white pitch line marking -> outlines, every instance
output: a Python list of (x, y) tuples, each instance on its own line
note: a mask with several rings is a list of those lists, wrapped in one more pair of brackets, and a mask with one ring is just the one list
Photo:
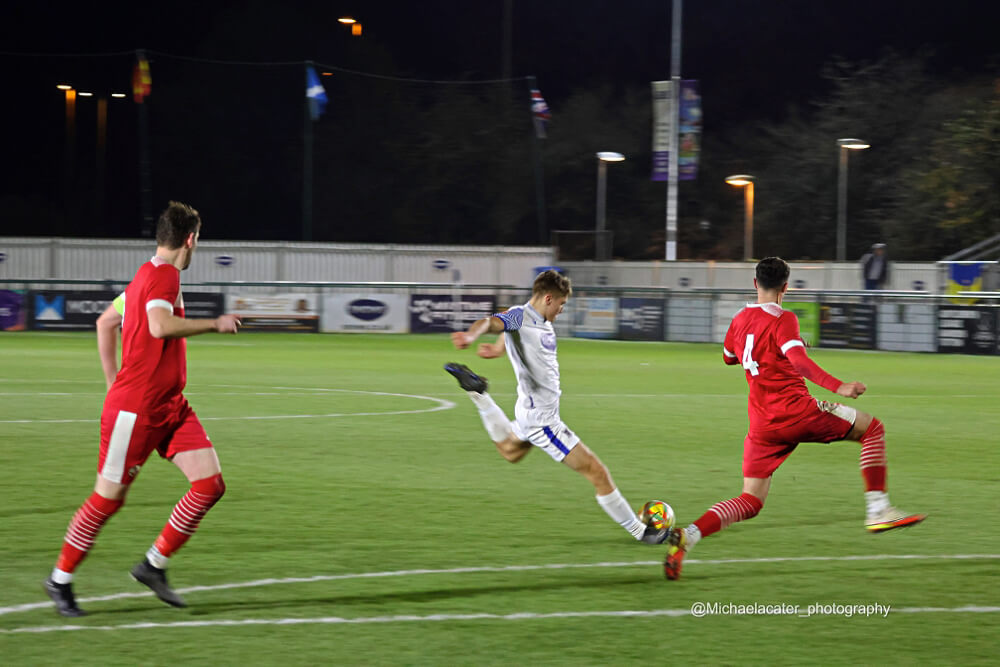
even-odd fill
[[(567, 618), (622, 617), (630, 618), (643, 617), (680, 617), (692, 615), (691, 608), (682, 609), (626, 610), (554, 612), (547, 613), (521, 612), (506, 614), (481, 613), (461, 614), (403, 615), (347, 618), (335, 617), (294, 618), (185, 621), (165, 622), (144, 622), (116, 625), (64, 625), (25, 627), (9, 629), (0, 629), (0, 634), (13, 634), (81, 631), (105, 631), (143, 629), (222, 627), (278, 625), (356, 624), (414, 622), (435, 622), (489, 620), (510, 621)], [(968, 605), (960, 607), (908, 607), (891, 609), (889, 613), (1000, 613), (999, 606), (976, 606)]]
[[(269, 387), (273, 389), (296, 391), (312, 391), (317, 393), (310, 395), (319, 396), (333, 392), (418, 399), (436, 403), (435, 407), (412, 410), (401, 410), (378, 412), (333, 413), (317, 414), (277, 415), (259, 415), (228, 417), (198, 417), (202, 421), (233, 421), (256, 420), (313, 419), (349, 417), (381, 416), (430, 413), (454, 408), (456, 404), (449, 400), (423, 395), (344, 389), (289, 387)], [(75, 423), (97, 423), (100, 419), (20, 419), (18, 420), (0, 420), (0, 424), (52, 424)], [(211, 385), (221, 387), (235, 387), (240, 385)]]
[[(661, 561), (643, 561), (583, 563), (562, 563), (535, 565), (476, 566), (441, 569), (418, 569), (353, 573), (304, 577), (272, 578), (222, 584), (196, 586), (178, 589), (179, 594), (290, 584), (345, 580), (445, 574), (495, 573), (549, 570), (596, 568), (617, 568), (662, 565)], [(937, 559), (942, 560), (1000, 559), (1000, 554), (955, 554), (933, 555), (907, 554), (877, 554), (872, 555), (741, 558), (735, 559), (685, 559), (685, 565), (704, 565), (792, 562), (897, 560)], [(148, 591), (121, 593), (77, 599), (82, 603), (109, 601), (123, 599), (151, 597), (152, 593)], [(0, 608), (0, 615), (29, 611), (51, 607), (51, 602), (23, 604)]]

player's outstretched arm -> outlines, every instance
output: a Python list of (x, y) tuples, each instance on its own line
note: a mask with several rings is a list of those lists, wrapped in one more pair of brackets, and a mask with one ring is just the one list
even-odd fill
[(113, 383), (118, 371), (117, 350), (119, 331), (123, 318), (112, 303), (98, 318), (96, 324), (97, 343), (99, 356), (106, 381), (108, 390)]
[(805, 351), (804, 345), (800, 344), (789, 348), (784, 352), (787, 358), (798, 373), (806, 379), (832, 392), (845, 396), (847, 394), (840, 394), (840, 388), (847, 385), (838, 379), (824, 371), (820, 366), (810, 359)]
[(173, 338), (188, 337), (210, 332), (229, 333), (236, 333), (241, 323), (237, 315), (225, 314), (213, 319), (189, 319), (175, 316), (165, 308), (153, 307), (148, 312), (149, 332), (155, 338)]
[(497, 338), (496, 343), (483, 343), (478, 346), (477, 353), (479, 357), (487, 359), (496, 358), (504, 355), (506, 351), (505, 344), (505, 336), (502, 332)]
[(491, 316), (475, 321), (466, 332), (453, 332), (451, 335), (452, 342), (457, 349), (467, 349), (477, 338), (485, 333), (500, 333), (504, 331), (504, 322), (495, 316)]

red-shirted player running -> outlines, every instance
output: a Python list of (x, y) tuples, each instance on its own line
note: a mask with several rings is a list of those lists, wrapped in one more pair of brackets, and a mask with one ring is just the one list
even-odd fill
[(185, 319), (179, 272), (189, 266), (198, 241), (201, 223), (197, 210), (172, 201), (158, 219), (156, 256), (140, 267), (125, 291), (125, 307), (122, 325), (122, 364), (106, 397), (101, 418), (101, 438), (95, 491), (71, 519), (55, 569), (43, 585), (62, 616), (80, 616), (85, 613), (77, 606), (72, 588), (73, 573), (92, 547), (99, 530), (124, 503), (125, 497), (141, 466), (154, 450), (177, 466), (191, 483), (191, 489), (176, 505), (168, 521), (143, 560), (132, 569), (131, 576), (151, 589), (162, 601), (183, 608), (185, 602), (169, 587), (164, 573), (169, 559), (194, 533), (203, 517), (225, 492), (218, 456), (198, 419), (182, 394), (186, 381), (186, 337), (208, 332), (235, 333), (240, 323), (235, 315), (223, 315), (215, 319)]
[(860, 466), (866, 489), (865, 496), (867, 510), (866, 529), (873, 533), (918, 523), (927, 517), (922, 514), (908, 515), (891, 506), (886, 489), (886, 466), (884, 426), (877, 418), (844, 405), (816, 399), (808, 393), (803, 377), (844, 398), (856, 398), (865, 392), (866, 386), (860, 382), (844, 383), (825, 372), (807, 356), (795, 314), (781, 308), (790, 271), (786, 261), (776, 257), (762, 259), (756, 266), (757, 303), (748, 305), (735, 316), (725, 338), (723, 355), (726, 365), (742, 364), (749, 386), (749, 431), (744, 443), (743, 467), (744, 483), (741, 496), (717, 503), (686, 529), (674, 528), (668, 539), (669, 547), (664, 566), (666, 578), (679, 578), (684, 556), (700, 540), (736, 522), (750, 519), (759, 513), (768, 494), (772, 474), (801, 442), (860, 441)]

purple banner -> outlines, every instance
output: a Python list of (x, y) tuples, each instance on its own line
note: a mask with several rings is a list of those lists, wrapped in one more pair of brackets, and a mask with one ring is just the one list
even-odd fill
[(0, 290), (0, 331), (13, 331), (25, 329), (25, 298), (24, 293), (7, 290)]

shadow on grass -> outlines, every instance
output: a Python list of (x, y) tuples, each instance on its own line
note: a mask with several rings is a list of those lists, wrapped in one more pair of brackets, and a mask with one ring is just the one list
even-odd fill
[(652, 583), (658, 584), (662, 582), (648, 575), (609, 579), (600, 581), (569, 581), (528, 584), (517, 584), (440, 588), (432, 590), (400, 592), (382, 592), (360, 595), (298, 596), (291, 598), (268, 600), (226, 601), (197, 603), (192, 606), (191, 613), (197, 616), (229, 611), (249, 611), (271, 609), (296, 608), (317, 605), (332, 605), (340, 608), (358, 606), (381, 605), (400, 603), (428, 603), (502, 593), (535, 592), (568, 589), (591, 589), (635, 587), (637, 596)]

